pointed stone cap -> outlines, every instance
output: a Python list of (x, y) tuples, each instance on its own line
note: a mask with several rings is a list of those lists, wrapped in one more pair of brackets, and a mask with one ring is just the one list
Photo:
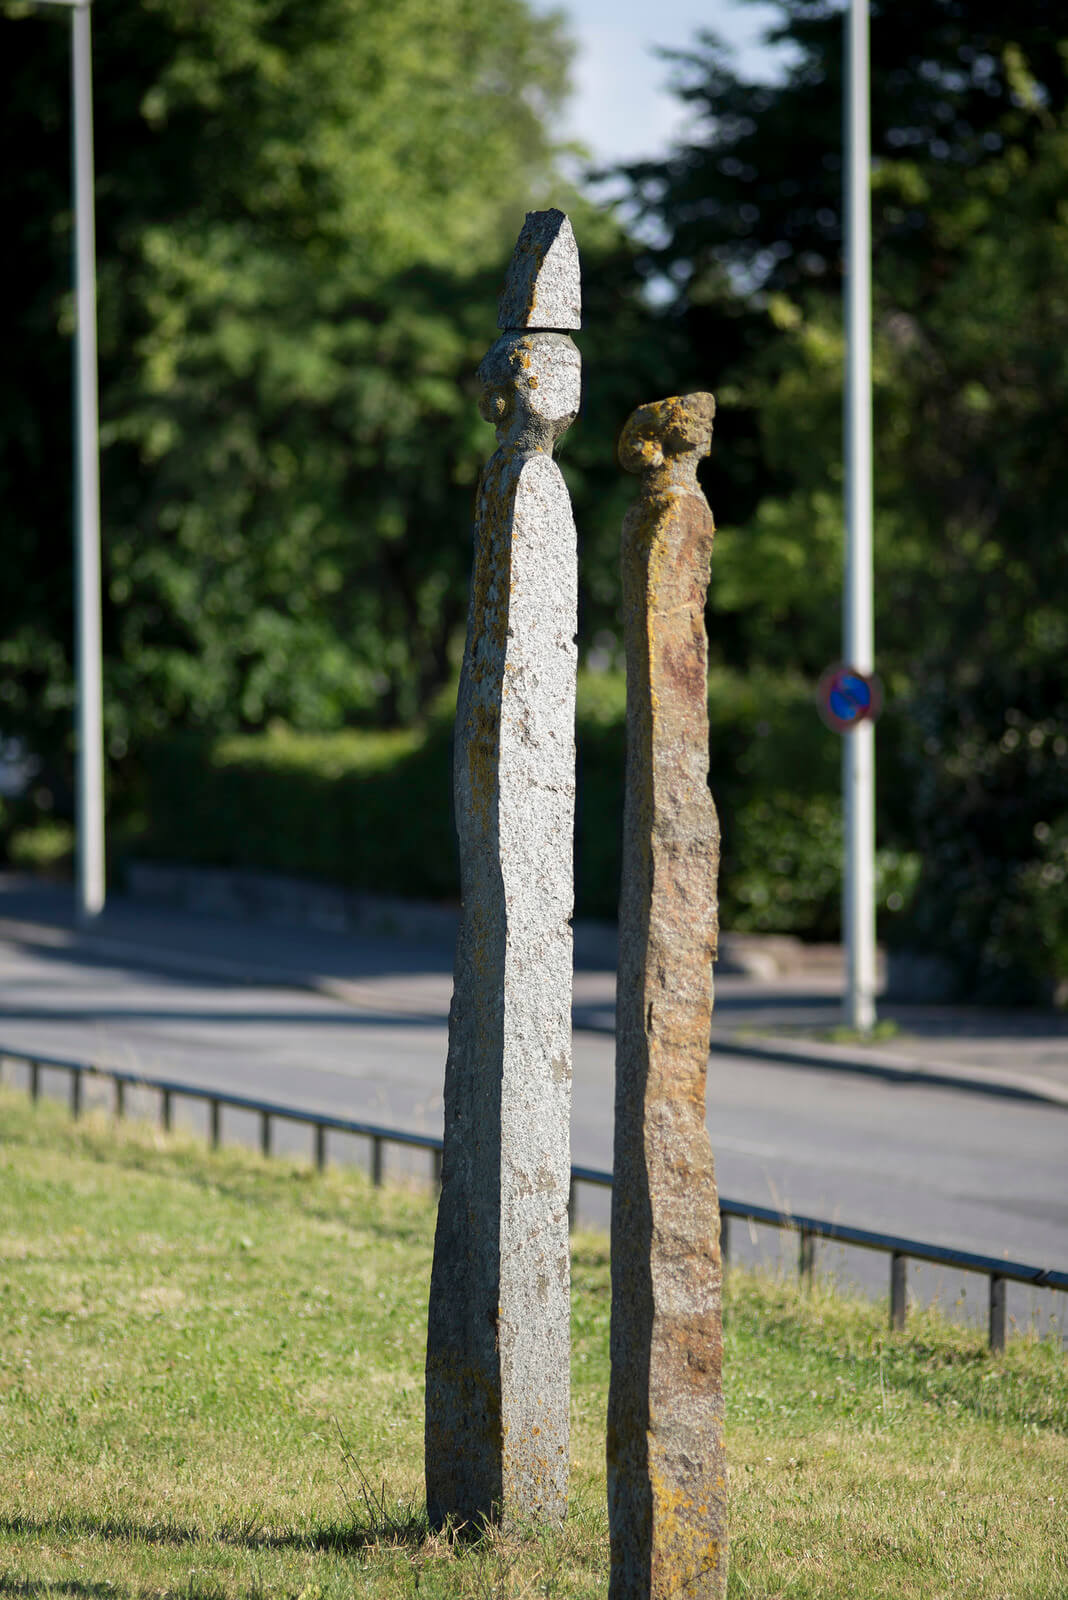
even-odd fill
[(498, 328), (503, 331), (533, 329), (562, 331), (581, 328), (581, 298), (579, 256), (571, 224), (566, 215), (556, 208), (544, 211), (528, 213), (510, 262), (498, 308)]

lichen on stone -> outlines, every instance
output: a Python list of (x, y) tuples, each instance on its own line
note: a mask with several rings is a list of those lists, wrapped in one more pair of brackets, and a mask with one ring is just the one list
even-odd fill
[[(431, 1520), (559, 1522), (567, 1505), (569, 1386), (569, 1277), (568, 1228), (572, 867), (577, 583), (576, 537), (566, 488), (551, 451), (578, 411), (580, 355), (566, 334), (529, 327), (530, 317), (494, 342), (480, 366), (480, 414), (496, 428), (497, 446), (482, 475), (476, 497), (474, 569), (457, 709), (454, 784), (463, 901), (449, 1029), (442, 1178), (428, 1318), (426, 1458), (427, 1498)], [(551, 302), (552, 274), (566, 259), (553, 251), (571, 232), (550, 221), (524, 230), (512, 279), (532, 289), (531, 310)]]
[(608, 1423), (611, 1600), (646, 1600), (680, 1594), (720, 1600), (726, 1593), (726, 1508), (721, 1359), (719, 1221), (712, 1154), (705, 1126), (705, 1090), (717, 924), (718, 823), (708, 786), (707, 649), (703, 620), (714, 525), (696, 477), (697, 464), (710, 447), (714, 402), (709, 394), (656, 401), (633, 412), (620, 436), (619, 463), (639, 477), (638, 496), (624, 518), (621, 558), (627, 678), (627, 750), (618, 981), (612, 1257), (611, 1372)]

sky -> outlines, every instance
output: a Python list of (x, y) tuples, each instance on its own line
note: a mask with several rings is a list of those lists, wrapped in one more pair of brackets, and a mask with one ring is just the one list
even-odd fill
[(567, 136), (583, 141), (598, 165), (661, 155), (685, 128), (685, 110), (666, 88), (672, 67), (653, 53), (656, 47), (688, 49), (702, 27), (718, 33), (734, 46), (742, 67), (766, 77), (774, 72), (774, 56), (758, 44), (762, 28), (778, 16), (778, 7), (739, 0), (597, 0), (535, 0), (539, 11), (558, 9), (566, 13), (579, 48), (572, 72), (576, 90), (568, 114)]

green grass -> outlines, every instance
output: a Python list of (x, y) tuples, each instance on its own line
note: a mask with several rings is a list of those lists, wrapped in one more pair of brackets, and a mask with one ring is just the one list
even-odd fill
[[(397, 1188), (374, 1191), (352, 1170), (327, 1173), (234, 1150), (213, 1155), (190, 1140), (94, 1118), (73, 1125), (61, 1108), (0, 1091), (0, 1595), (226, 1600), (257, 1596), (334, 1600), (358, 1596), (579, 1597), (606, 1593), (607, 1543), (602, 1449), (607, 1378), (608, 1268), (605, 1238), (589, 1234), (574, 1242), (573, 1507), (563, 1533), (455, 1544), (425, 1529), (421, 1485), (422, 1363), (433, 1210), (427, 1196)], [(920, 1311), (903, 1337), (885, 1331), (883, 1309), (732, 1270), (726, 1311), (726, 1365), (732, 1537), (730, 1595), (739, 1597), (1050, 1600), (1068, 1595), (1068, 1374), (1057, 1346), (1023, 1336), (992, 1358), (978, 1335)]]
[(825, 1038), (829, 1042), (845, 1044), (880, 1044), (897, 1039), (901, 1036), (900, 1026), (894, 1019), (882, 1018), (869, 1029), (865, 1030), (840, 1025), (821, 1033), (809, 1034), (809, 1037)]

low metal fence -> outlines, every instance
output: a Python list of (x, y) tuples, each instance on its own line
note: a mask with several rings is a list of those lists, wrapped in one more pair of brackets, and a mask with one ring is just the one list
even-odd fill
[[(217, 1148), (221, 1141), (221, 1115), (223, 1107), (250, 1112), (260, 1117), (260, 1149), (265, 1156), (272, 1152), (272, 1124), (277, 1119), (313, 1128), (315, 1161), (320, 1170), (327, 1164), (327, 1133), (334, 1132), (365, 1138), (370, 1142), (370, 1177), (376, 1186), (383, 1182), (385, 1145), (391, 1144), (427, 1150), (431, 1157), (433, 1182), (440, 1183), (442, 1143), (441, 1138), (263, 1100), (116, 1068), (23, 1052), (0, 1046), (0, 1065), (9, 1060), (29, 1067), (29, 1094), (34, 1101), (40, 1096), (42, 1071), (57, 1070), (69, 1074), (69, 1106), (76, 1118), (83, 1107), (83, 1083), (86, 1077), (113, 1082), (115, 1116), (124, 1116), (127, 1087), (157, 1092), (162, 1126), (171, 1129), (175, 1098), (208, 1102), (211, 1145)], [(731, 1220), (739, 1220), (797, 1232), (799, 1239), (799, 1270), (803, 1283), (813, 1279), (817, 1238), (886, 1253), (890, 1256), (889, 1319), (892, 1330), (905, 1328), (907, 1307), (907, 1262), (916, 1260), (986, 1276), (989, 1284), (989, 1345), (994, 1352), (1004, 1351), (1007, 1333), (1006, 1287), (1009, 1281), (1068, 1293), (1068, 1273), (845, 1225), (840, 1222), (789, 1213), (720, 1196), (722, 1263), (729, 1263)], [(574, 1221), (577, 1185), (612, 1187), (612, 1172), (574, 1164), (571, 1169), (569, 1213)]]

